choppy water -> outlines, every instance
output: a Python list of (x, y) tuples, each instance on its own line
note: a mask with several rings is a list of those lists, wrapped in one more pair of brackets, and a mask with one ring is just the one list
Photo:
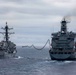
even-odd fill
[(17, 49), (18, 51), (17, 56), (19, 57), (12, 58), (0, 59), (0, 75), (76, 75), (76, 61), (51, 61), (49, 55), (48, 51), (49, 49), (47, 48), (41, 51), (38, 51), (32, 48), (22, 48), (18, 47)]

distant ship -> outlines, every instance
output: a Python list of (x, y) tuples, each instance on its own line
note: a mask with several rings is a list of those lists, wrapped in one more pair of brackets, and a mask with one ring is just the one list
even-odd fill
[(15, 56), (17, 52), (16, 48), (16, 44), (15, 44), (9, 40), (9, 35), (14, 33), (10, 32), (7, 32), (12, 29), (14, 28), (9, 28), (7, 24), (7, 23), (6, 21), (6, 25), (3, 29), (3, 26), (2, 29), (6, 32), (0, 32), (0, 33), (4, 35), (4, 39), (0, 42), (0, 58), (9, 57), (14, 57)]
[(65, 19), (65, 17), (61, 22), (61, 30), (59, 32), (53, 33), (52, 34), (52, 41), (51, 39), (52, 43), (51, 41), (51, 47), (49, 51), (50, 56), (52, 60), (76, 60), (76, 33), (75, 33), (71, 31), (69, 31), (71, 32), (67, 31), (67, 23), (68, 23)]

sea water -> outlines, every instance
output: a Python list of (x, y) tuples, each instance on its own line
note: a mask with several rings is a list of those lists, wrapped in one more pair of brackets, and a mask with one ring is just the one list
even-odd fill
[(50, 59), (49, 52), (49, 48), (46, 48), (42, 50), (39, 50), (39, 51), (33, 48), (28, 48), (24, 47), (26, 48), (18, 47), (17, 48), (17, 52), (16, 57), (12, 58), (10, 58), (0, 59), (0, 75), (76, 75), (76, 61), (53, 61)]

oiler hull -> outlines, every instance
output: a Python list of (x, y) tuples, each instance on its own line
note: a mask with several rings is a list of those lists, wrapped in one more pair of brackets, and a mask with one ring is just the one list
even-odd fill
[(76, 60), (76, 53), (74, 52), (55, 52), (49, 51), (49, 53), (52, 61), (53, 60)]

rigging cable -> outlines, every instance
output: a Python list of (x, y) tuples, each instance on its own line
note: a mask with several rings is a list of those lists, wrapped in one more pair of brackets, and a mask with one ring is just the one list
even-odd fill
[(39, 49), (40, 48), (36, 48), (33, 44), (30, 46), (26, 45), (28, 46), (21, 46), (23, 47), (27, 47), (31, 48), (32, 47), (36, 49), (37, 50), (41, 50), (45, 48), (48, 43), (49, 43), (49, 48), (50, 46), (50, 40), (48, 39), (43, 47)]

